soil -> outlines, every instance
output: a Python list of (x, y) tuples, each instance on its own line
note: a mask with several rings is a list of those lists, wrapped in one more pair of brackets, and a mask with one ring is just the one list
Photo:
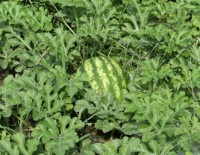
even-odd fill
[(3, 81), (5, 78), (10, 72), (9, 70), (0, 70), (0, 87), (3, 83)]

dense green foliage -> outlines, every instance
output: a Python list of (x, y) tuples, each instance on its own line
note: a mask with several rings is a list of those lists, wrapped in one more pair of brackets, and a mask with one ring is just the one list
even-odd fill
[[(33, 154), (84, 155), (118, 155), (175, 155), (181, 153), (189, 155), (200, 152), (200, 52), (200, 0), (178, 0), (174, 1), (154, 0), (44, 0), (6, 0), (0, 0), (0, 70), (11, 70), (10, 74), (4, 79), (3, 84), (0, 88), (0, 154), (29, 155)], [(94, 90), (89, 87), (83, 73), (77, 74), (77, 70), (85, 60), (98, 55), (105, 55), (111, 57), (121, 64), (123, 69), (130, 78), (127, 88), (123, 90), (123, 99), (119, 102), (111, 96), (99, 97)]]

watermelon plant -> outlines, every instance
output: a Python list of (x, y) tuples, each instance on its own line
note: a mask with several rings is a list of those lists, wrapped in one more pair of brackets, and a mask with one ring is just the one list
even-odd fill
[(102, 1), (92, 0), (30, 0), (26, 1), (20, 0), (0, 0), (0, 155), (35, 155), (39, 154), (60, 155), (155, 155), (193, 155), (200, 153), (200, 62), (200, 4), (199, 0), (106, 0)]

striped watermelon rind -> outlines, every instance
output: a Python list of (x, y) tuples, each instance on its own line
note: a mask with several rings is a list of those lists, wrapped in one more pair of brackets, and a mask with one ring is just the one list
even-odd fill
[(99, 56), (97, 57), (93, 57), (89, 59), (88, 58), (82, 66), (80, 70), (86, 73), (87, 77), (92, 89), (93, 89), (97, 92), (96, 93), (100, 94), (104, 96), (109, 94), (112, 93), (115, 98), (118, 99), (122, 99), (122, 89), (126, 88), (126, 79), (123, 71), (120, 65), (113, 59), (109, 57), (103, 56)]

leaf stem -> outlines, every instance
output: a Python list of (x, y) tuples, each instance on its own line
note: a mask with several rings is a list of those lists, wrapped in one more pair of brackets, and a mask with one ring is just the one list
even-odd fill
[(77, 37), (76, 33), (75, 33), (67, 23), (63, 17), (61, 15), (60, 17), (59, 11), (56, 6), (55, 6), (51, 0), (49, 0), (52, 5), (58, 13), (58, 14), (67, 28), (68, 28), (73, 35)]
[(11, 33), (15, 35), (27, 48), (31, 51), (33, 50), (23, 39), (12, 30), (11, 29)]

